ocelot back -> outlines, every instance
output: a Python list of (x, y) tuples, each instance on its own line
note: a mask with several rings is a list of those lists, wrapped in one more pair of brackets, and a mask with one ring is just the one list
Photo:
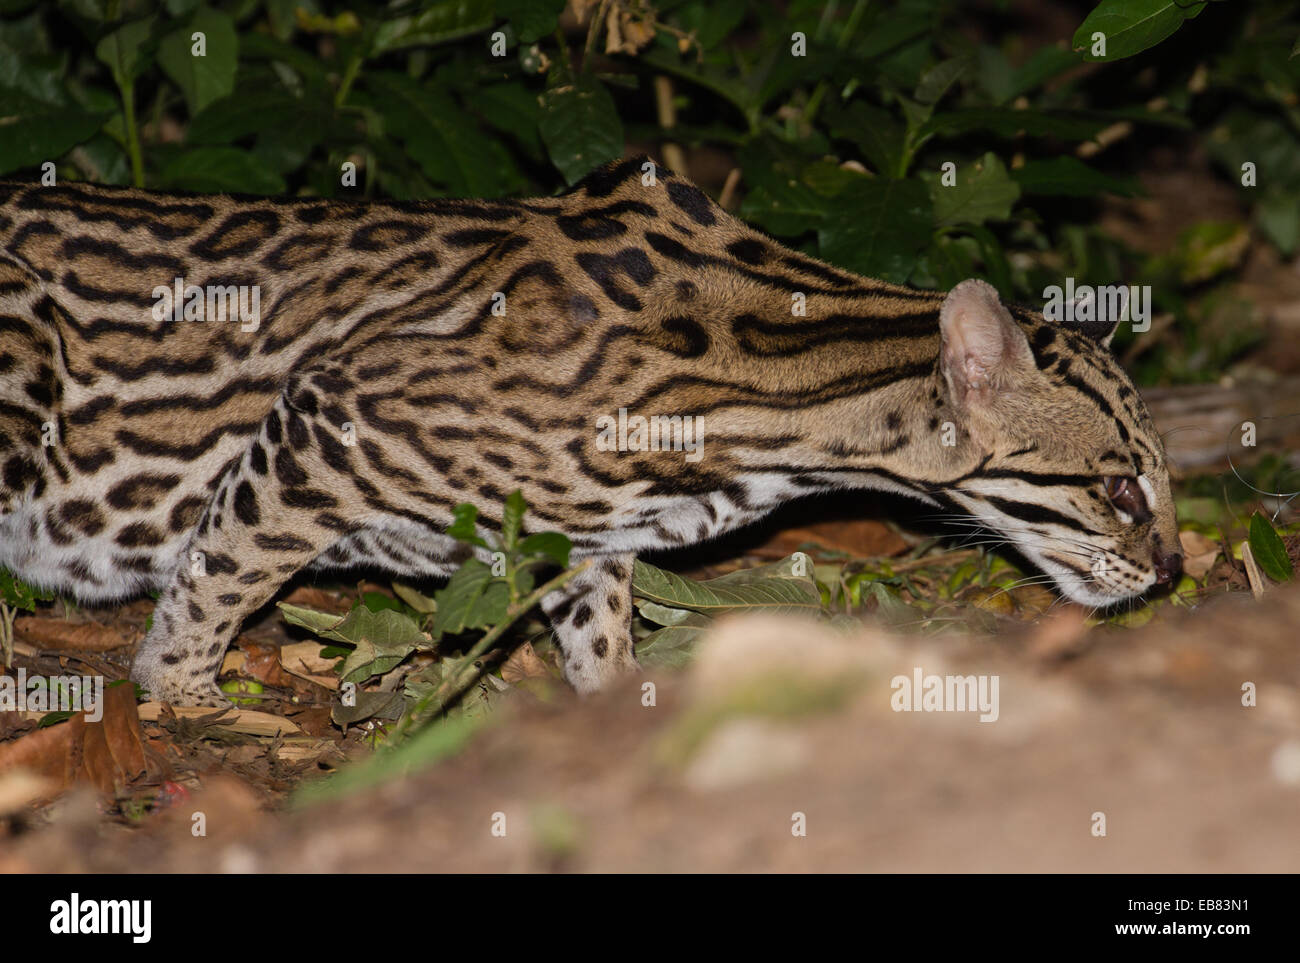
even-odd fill
[[(969, 279), (946, 294), (920, 292), (848, 274), (781, 246), (726, 214), (690, 183), (663, 170), (645, 178), (640, 157), (606, 167), (560, 198), (403, 203), (181, 196), (85, 185), (0, 185), (0, 562), (23, 579), (94, 602), (160, 589), (154, 620), (131, 674), (157, 698), (184, 704), (221, 704), (213, 677), (242, 621), (302, 568), (371, 565), (405, 575), (448, 575), (468, 550), (443, 534), (457, 502), (476, 502), (484, 531), (494, 531), (505, 495), (520, 487), (529, 504), (525, 530), (562, 530), (594, 565), (542, 604), (555, 629), (568, 681), (587, 692), (632, 666), (630, 576), (637, 551), (694, 543), (757, 519), (791, 498), (840, 487), (879, 488), (913, 495), (992, 529), (1053, 577), (1065, 596), (1096, 606), (1130, 598), (1175, 575), (1180, 563), (1172, 498), (1161, 444), (1138, 393), (1104, 347), (1110, 332), (1068, 330), (1029, 310), (1004, 306), (990, 285)], [(698, 418), (693, 452), (631, 439), (618, 450), (597, 437), (620, 417)], [(211, 290), (239, 286), (260, 296), (260, 313), (223, 317)]]

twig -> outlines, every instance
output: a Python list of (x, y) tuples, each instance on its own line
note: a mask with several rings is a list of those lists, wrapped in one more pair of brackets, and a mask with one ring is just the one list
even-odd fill
[[(658, 121), (663, 130), (668, 131), (676, 126), (676, 113), (673, 101), (673, 86), (671, 78), (661, 74), (654, 77), (654, 84)], [(670, 169), (681, 174), (687, 174), (684, 152), (679, 144), (666, 140), (661, 147), (663, 157), (666, 164)]]
[(725, 210), (731, 210), (735, 199), (736, 190), (740, 182), (742, 174), (742, 168), (735, 167), (728, 174), (719, 197), (718, 204)]

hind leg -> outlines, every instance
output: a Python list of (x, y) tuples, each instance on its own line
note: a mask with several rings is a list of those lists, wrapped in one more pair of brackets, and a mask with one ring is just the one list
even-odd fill
[(635, 554), (623, 554), (593, 559), (591, 567), (578, 575), (560, 589), (545, 596), (541, 603), (553, 626), (566, 680), (582, 695), (595, 692), (622, 675), (639, 669), (633, 650), (631, 631), (631, 580)]
[(152, 628), (135, 656), (130, 677), (148, 690), (152, 698), (184, 705), (228, 705), (214, 682), (227, 647), (246, 618), (269, 601), (286, 580), (353, 529), (365, 506), (348, 477), (347, 451), (329, 448), (332, 426), (313, 424), (281, 398), (264, 423), (258, 438), (221, 483), (191, 539), (180, 568), (157, 602)]
[(23, 497), (39, 498), (45, 486), (45, 471), (51, 467), (66, 473), (58, 452), (57, 419), (54, 410), (61, 396), (61, 384), (57, 370), (57, 309), (50, 297), (39, 289), (37, 280), (19, 266), (0, 257), (0, 515), (7, 514)]

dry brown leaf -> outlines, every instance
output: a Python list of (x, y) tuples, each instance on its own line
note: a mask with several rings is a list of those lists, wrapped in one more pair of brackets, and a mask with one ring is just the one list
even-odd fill
[(298, 606), (331, 613), (346, 614), (352, 607), (352, 601), (335, 594), (317, 588), (307, 587), (298, 587), (282, 600), (287, 603)]
[(1241, 559), (1245, 568), (1251, 591), (1256, 601), (1261, 600), (1268, 585), (1268, 582), (1254, 557), (1249, 542), (1243, 542), (1241, 546)]
[(1010, 593), (1014, 598), (1018, 612), (1029, 617), (1037, 617), (1051, 610), (1057, 600), (1052, 591), (1041, 585), (1022, 585), (1011, 589)]
[(133, 779), (144, 773), (147, 767), (142, 741), (133, 684), (105, 688), (105, 709), (102, 721), (107, 749), (117, 770)]
[(308, 641), (280, 646), (279, 653), (280, 663), (284, 670), (297, 678), (306, 680), (330, 689), (337, 689), (339, 685), (339, 677), (332, 669), (337, 663), (337, 658), (325, 658), (320, 655), (321, 643)]
[(224, 676), (228, 674), (241, 674), (247, 659), (246, 653), (240, 649), (236, 648), (228, 651), (224, 655), (222, 664), (218, 672), (218, 676)]
[(334, 730), (331, 716), (332, 708), (329, 704), (298, 706), (286, 709), (286, 715), (308, 736), (316, 737), (334, 734)]
[(105, 687), (103, 698), (102, 718), (95, 722), (88, 721), (83, 711), (64, 723), (37, 730), (10, 743), (0, 744), (0, 771), (22, 766), (37, 777), (49, 780), (58, 788), (65, 788), (75, 782), (88, 782), (101, 792), (110, 793), (139, 779), (147, 769), (132, 685)]
[(16, 633), (47, 650), (61, 651), (67, 650), (100, 652), (120, 648), (135, 644), (140, 638), (139, 633), (93, 622), (75, 622), (64, 619), (36, 616), (27, 616), (16, 619), (14, 626)]
[(241, 671), (243, 675), (268, 685), (280, 687), (292, 687), (293, 677), (288, 674), (281, 665), (280, 647), (274, 644), (257, 641), (242, 635), (237, 641), (237, 645), (246, 655)]
[(75, 747), (79, 750), (81, 732), (73, 727), (77, 720), (73, 719), (64, 724), (35, 730), (16, 740), (0, 744), (0, 772), (22, 767), (39, 777), (50, 779), (60, 788), (65, 784), (67, 759)]
[(527, 678), (551, 678), (551, 673), (543, 660), (538, 656), (530, 642), (523, 642), (501, 666), (501, 677), (506, 683), (515, 684)]
[(812, 543), (856, 557), (890, 557), (908, 548), (907, 543), (893, 530), (883, 523), (868, 518), (844, 521), (823, 522), (779, 532), (771, 539), (750, 553), (765, 558), (784, 558), (799, 550), (801, 545)]
[(1015, 613), (1016, 607), (1012, 595), (1006, 589), (994, 586), (974, 586), (961, 594), (961, 600), (972, 605), (977, 608), (1000, 616), (1010, 616)]
[(1212, 568), (1220, 552), (1219, 543), (1200, 533), (1193, 531), (1180, 532), (1180, 542), (1184, 557), (1183, 571), (1197, 581), (1202, 580)]

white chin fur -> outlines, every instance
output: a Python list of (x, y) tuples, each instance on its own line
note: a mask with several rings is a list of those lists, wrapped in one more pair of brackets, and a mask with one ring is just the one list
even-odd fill
[(1051, 560), (1043, 557), (1027, 546), (1018, 545), (1022, 553), (1052, 577), (1060, 593), (1072, 601), (1094, 607), (1105, 607), (1139, 596), (1155, 584), (1154, 574), (1148, 577), (1137, 590), (1117, 592), (1099, 582), (1093, 577), (1086, 577)]

